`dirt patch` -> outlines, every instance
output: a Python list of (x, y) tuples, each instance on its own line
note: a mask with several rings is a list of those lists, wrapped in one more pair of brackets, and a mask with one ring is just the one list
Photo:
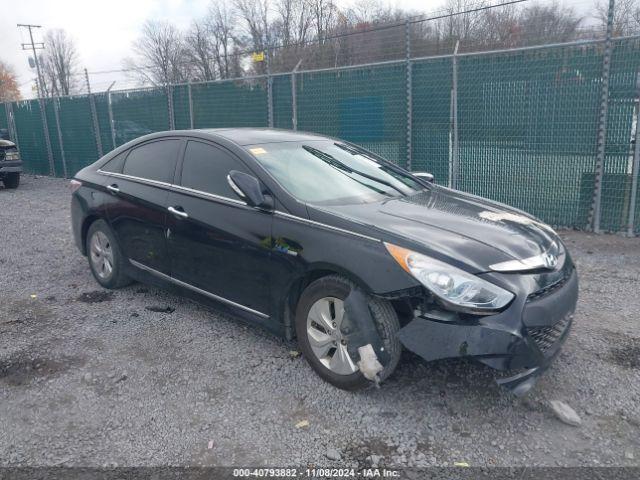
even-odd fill
[(104, 290), (95, 290), (97, 291), (85, 292), (83, 293), (76, 299), (80, 302), (91, 304), (104, 302), (112, 300), (114, 296), (113, 292), (108, 291)]
[(36, 378), (51, 377), (66, 371), (74, 367), (82, 366), (85, 362), (83, 358), (67, 356), (57, 359), (53, 359), (42, 357), (27, 358), (23, 356), (17, 356), (8, 359), (0, 360), (0, 381), (11, 386), (18, 386), (27, 384)]
[(0, 324), (24, 323), (33, 322), (41, 322), (50, 321), (53, 316), (52, 311), (40, 301), (35, 299), (13, 299), (9, 298), (0, 303)]
[(166, 313), (170, 314), (174, 312), (175, 308), (168, 306), (147, 306), (144, 308), (148, 311), (159, 313)]
[(610, 349), (608, 360), (613, 363), (624, 368), (635, 369), (640, 369), (640, 338), (630, 337), (620, 338), (620, 345)]
[(360, 468), (365, 467), (369, 467), (371, 464), (371, 459), (368, 457), (375, 456), (381, 457), (379, 463), (384, 464), (389, 461), (390, 457), (397, 453), (397, 448), (388, 445), (384, 439), (374, 437), (365, 440), (365, 441), (352, 445), (345, 450), (345, 455), (347, 458), (357, 462)]

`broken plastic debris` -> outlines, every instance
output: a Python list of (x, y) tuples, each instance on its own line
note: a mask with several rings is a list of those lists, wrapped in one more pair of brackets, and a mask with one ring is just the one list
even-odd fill
[(300, 352), (295, 350), (291, 350), (290, 352), (289, 350), (289, 356), (292, 358), (296, 358), (300, 356), (301, 354)]
[(32, 294), (31, 293), (30, 298), (34, 299), (38, 297), (37, 296), (36, 294)]
[(307, 420), (302, 420), (297, 423), (296, 423), (295, 427), (297, 428), (301, 428), (308, 427), (309, 425), (309, 421)]
[(380, 364), (371, 344), (366, 345), (358, 348), (358, 352), (360, 359), (357, 364), (364, 377), (369, 380), (378, 383), (379, 381), (378, 373), (383, 370), (384, 367)]
[(559, 420), (569, 425), (574, 426), (580, 426), (582, 422), (578, 414), (567, 404), (561, 401), (557, 400), (551, 400), (549, 403), (551, 408), (553, 412)]
[(459, 467), (469, 467), (469, 464), (467, 462), (461, 461), (463, 462), (454, 462), (454, 466)]
[(214, 441), (212, 440), (210, 440), (207, 447), (208, 449), (212, 449), (214, 445)]

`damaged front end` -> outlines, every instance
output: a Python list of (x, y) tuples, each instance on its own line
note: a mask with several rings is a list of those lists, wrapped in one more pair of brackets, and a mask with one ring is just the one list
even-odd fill
[(495, 381), (519, 397), (530, 390), (541, 373), (547, 369), (559, 352), (570, 330), (578, 295), (578, 279), (575, 269), (568, 255), (562, 268), (554, 272), (527, 274), (505, 274), (489, 273), (493, 281), (499, 280), (517, 294), (512, 302), (503, 312), (487, 315), (473, 315), (448, 310), (428, 295), (419, 298), (414, 296), (400, 300), (409, 303), (413, 312), (412, 319), (398, 332), (399, 339), (405, 347), (428, 361), (447, 358), (469, 358), (506, 373)]

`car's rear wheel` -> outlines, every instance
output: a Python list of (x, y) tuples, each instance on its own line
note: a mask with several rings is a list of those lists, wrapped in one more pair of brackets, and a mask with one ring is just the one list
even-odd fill
[(89, 228), (87, 235), (86, 245), (87, 255), (91, 270), (95, 278), (103, 287), (111, 289), (125, 286), (131, 282), (124, 272), (123, 264), (124, 259), (113, 233), (107, 223), (103, 220), (96, 220)]
[[(347, 390), (356, 390), (372, 384), (361, 373), (357, 365), (359, 358), (354, 358), (348, 353), (359, 346), (349, 346), (347, 337), (342, 333), (340, 327), (345, 316), (344, 301), (356, 286), (350, 281), (338, 275), (331, 275), (317, 280), (309, 285), (302, 294), (296, 310), (296, 332), (300, 349), (311, 366), (320, 377), (339, 388)], [(395, 369), (401, 356), (401, 346), (397, 337), (399, 326), (397, 314), (389, 303), (381, 299), (368, 296), (368, 307), (389, 358), (379, 376), (380, 380), (386, 379)]]
[(3, 178), (3, 183), (6, 189), (14, 189), (18, 188), (20, 181), (20, 173), (13, 172), (11, 173), (7, 173)]

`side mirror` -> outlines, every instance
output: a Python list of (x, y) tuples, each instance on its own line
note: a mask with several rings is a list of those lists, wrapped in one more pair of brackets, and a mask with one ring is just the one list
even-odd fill
[(412, 172), (412, 176), (413, 175), (418, 178), (427, 182), (432, 183), (436, 180), (433, 174), (425, 172)]
[(254, 176), (238, 171), (232, 170), (227, 176), (227, 181), (236, 194), (246, 201), (249, 206), (259, 208), (265, 210), (273, 210), (273, 200), (271, 196), (263, 194), (260, 182)]

